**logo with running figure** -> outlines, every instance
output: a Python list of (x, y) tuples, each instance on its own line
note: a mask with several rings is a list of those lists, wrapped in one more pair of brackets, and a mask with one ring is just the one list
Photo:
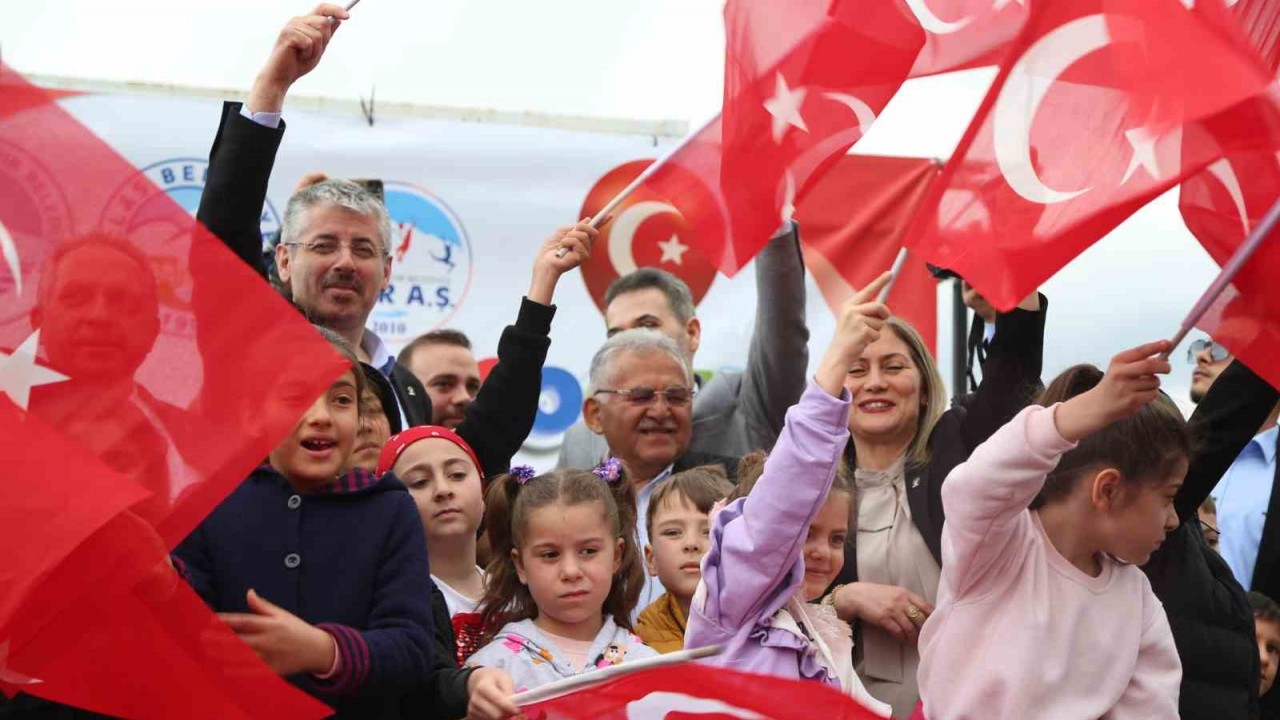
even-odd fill
[(381, 294), (369, 320), (369, 327), (391, 347), (399, 347), (420, 334), (447, 324), (465, 300), (472, 282), (473, 253), (471, 244), (459, 218), (441, 198), (413, 184), (384, 180), (385, 202), (392, 221), (392, 266), (390, 284)]

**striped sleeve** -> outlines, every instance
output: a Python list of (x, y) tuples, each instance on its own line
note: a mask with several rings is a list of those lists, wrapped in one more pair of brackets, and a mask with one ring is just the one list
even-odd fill
[(363, 685), (369, 673), (370, 663), (368, 646), (360, 632), (344, 625), (329, 623), (322, 623), (318, 627), (332, 636), (337, 647), (337, 670), (323, 677), (313, 675), (312, 679), (317, 689), (325, 693), (339, 695), (352, 693)]

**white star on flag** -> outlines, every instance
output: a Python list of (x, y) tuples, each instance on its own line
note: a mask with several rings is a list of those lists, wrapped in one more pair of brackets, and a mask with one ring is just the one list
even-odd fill
[(782, 74), (779, 71), (776, 75), (775, 95), (764, 103), (764, 107), (772, 117), (772, 135), (775, 143), (780, 143), (790, 125), (803, 131), (808, 132), (807, 127), (800, 113), (800, 108), (808, 91), (804, 87), (793, 90), (789, 88)]
[(1141, 127), (1125, 131), (1124, 135), (1133, 148), (1133, 155), (1121, 181), (1121, 185), (1127, 183), (1136, 171), (1138, 167), (1142, 167), (1150, 177), (1157, 180), (1161, 178), (1160, 170), (1156, 154), (1156, 147), (1159, 137), (1151, 134), (1147, 129)]
[(69, 377), (37, 364), (36, 355), (39, 342), (39, 331), (37, 328), (11, 355), (0, 351), (0, 393), (7, 394), (20, 408), (27, 410), (31, 388), (66, 381)]
[(656, 243), (662, 252), (660, 263), (672, 262), (677, 265), (682, 265), (682, 260), (683, 254), (689, 250), (688, 246), (681, 243), (676, 235), (672, 235), (668, 241)]

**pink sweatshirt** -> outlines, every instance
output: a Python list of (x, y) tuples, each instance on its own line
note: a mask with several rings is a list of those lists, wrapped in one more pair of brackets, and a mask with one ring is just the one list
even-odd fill
[(1043, 530), (1038, 513), (1026, 509), (1063, 453), (1075, 446), (1058, 434), (1053, 408), (1029, 407), (989, 439), (947, 477), (942, 492), (946, 518), (942, 538), (943, 568), (936, 609), (921, 631), (919, 679), (925, 714), (930, 720), (1082, 720), (1095, 718), (1156, 720), (1177, 719), (1181, 665), (1165, 613), (1140, 569), (1104, 559), (1100, 576), (1091, 578), (1057, 552)]

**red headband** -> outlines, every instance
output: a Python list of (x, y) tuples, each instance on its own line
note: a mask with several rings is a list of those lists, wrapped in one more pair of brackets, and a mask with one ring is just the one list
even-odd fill
[(484, 471), (474, 451), (466, 441), (454, 432), (442, 426), (417, 426), (397, 434), (388, 439), (380, 455), (375, 474), (382, 475), (389, 471), (404, 451), (415, 442), (426, 439), (435, 438), (447, 440), (462, 449), (473, 463), (480, 477), (484, 479)]

